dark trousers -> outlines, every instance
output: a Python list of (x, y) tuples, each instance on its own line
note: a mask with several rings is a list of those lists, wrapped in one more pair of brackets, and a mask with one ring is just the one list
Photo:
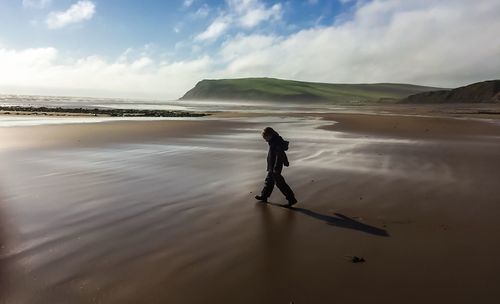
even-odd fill
[(280, 172), (273, 172), (269, 171), (267, 175), (265, 180), (264, 187), (262, 190), (261, 195), (262, 197), (267, 198), (270, 196), (274, 188), (275, 183), (278, 188), (288, 200), (290, 200), (294, 198), (294, 194), (292, 190), (286, 182)]

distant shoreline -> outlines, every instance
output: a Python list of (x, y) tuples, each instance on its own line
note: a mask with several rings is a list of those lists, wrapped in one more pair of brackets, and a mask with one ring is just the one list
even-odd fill
[(201, 117), (211, 115), (207, 113), (203, 113), (183, 111), (163, 110), (130, 109), (114, 109), (92, 108), (80, 108), (47, 107), (43, 106), (42, 107), (22, 106), (0, 106), (0, 115), (24, 115), (47, 116), (88, 116), (121, 117)]

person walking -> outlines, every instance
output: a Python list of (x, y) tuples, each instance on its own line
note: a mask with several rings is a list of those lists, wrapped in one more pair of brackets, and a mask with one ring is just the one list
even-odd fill
[(255, 196), (256, 199), (266, 203), (273, 190), (275, 185), (276, 185), (286, 198), (288, 202), (288, 206), (292, 206), (297, 203), (294, 193), (285, 180), (281, 173), (284, 166), (288, 167), (289, 165), (288, 159), (285, 151), (288, 151), (289, 142), (284, 140), (272, 127), (266, 127), (262, 132), (262, 136), (267, 143), (268, 141), (269, 148), (267, 158), (267, 177), (266, 175), (264, 186), (260, 195)]

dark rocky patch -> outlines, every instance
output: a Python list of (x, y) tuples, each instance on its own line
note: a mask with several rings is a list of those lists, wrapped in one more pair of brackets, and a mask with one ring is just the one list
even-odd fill
[(7, 111), (3, 114), (12, 114), (9, 112), (33, 112), (34, 115), (46, 115), (47, 113), (74, 114), (85, 114), (115, 117), (200, 117), (210, 115), (205, 113), (200, 113), (181, 111), (157, 110), (124, 109), (86, 108), (74, 108), (52, 107), (41, 107), (19, 106), (1, 106), (0, 111)]

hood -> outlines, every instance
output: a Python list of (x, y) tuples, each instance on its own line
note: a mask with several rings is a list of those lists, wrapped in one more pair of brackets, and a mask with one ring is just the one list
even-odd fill
[(269, 142), (269, 146), (279, 146), (285, 151), (287, 151), (289, 146), (289, 142), (285, 140), (279, 135), (274, 135), (272, 139)]

